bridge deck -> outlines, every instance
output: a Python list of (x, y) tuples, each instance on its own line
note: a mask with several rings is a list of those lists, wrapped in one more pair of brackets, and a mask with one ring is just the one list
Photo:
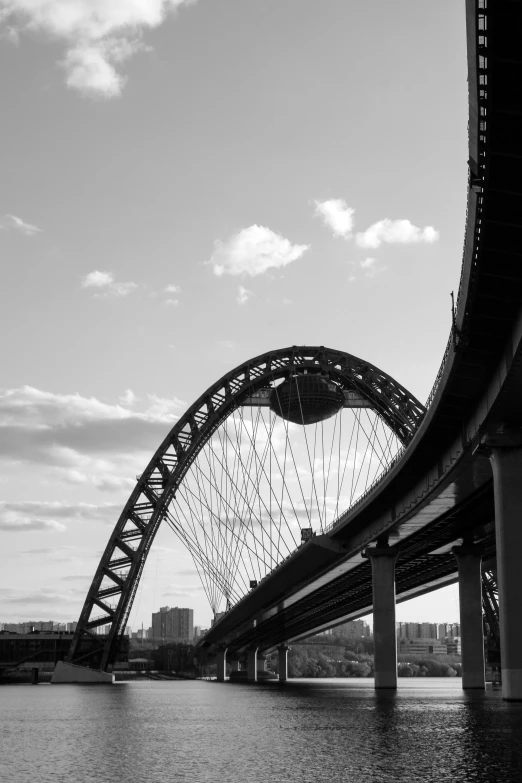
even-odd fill
[(522, 226), (522, 155), (518, 146), (522, 133), (522, 101), (520, 88), (522, 72), (522, 4), (505, 0), (488, 3), (469, 0), (466, 5), (468, 40), (469, 120), (469, 155), (470, 175), (464, 255), (456, 316), (456, 333), (451, 335), (427, 414), (402, 458), (363, 501), (347, 513), (329, 533), (304, 545), (220, 620), (206, 636), (203, 643), (226, 643), (233, 650), (256, 644), (265, 649), (371, 611), (371, 569), (360, 553), (366, 545), (387, 531), (401, 547), (396, 569), (396, 587), (399, 601), (456, 580), (456, 562), (448, 549), (471, 529), (484, 545), (487, 559), (495, 556), (493, 497), (489, 460), (478, 448), (482, 434), (501, 425), (522, 426), (520, 395), (522, 388), (522, 249), (518, 240)]

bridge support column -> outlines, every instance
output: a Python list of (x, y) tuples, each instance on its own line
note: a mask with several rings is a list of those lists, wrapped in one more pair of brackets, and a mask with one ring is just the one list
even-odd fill
[(217, 652), (217, 656), (216, 660), (217, 664), (217, 681), (224, 682), (226, 677), (226, 657), (227, 647), (220, 647)]
[(393, 547), (379, 545), (365, 550), (364, 554), (372, 561), (372, 579), (374, 638), (374, 663), (375, 689), (397, 689), (397, 654), (395, 608), (395, 562), (399, 551)]
[(247, 650), (247, 680), (253, 682), (257, 682), (257, 648)]
[(452, 552), (457, 559), (459, 575), (459, 587), (460, 619), (462, 642), (462, 689), (485, 689), (484, 638), (482, 612), (482, 591), (481, 570), (482, 548), (472, 544), (465, 544), (453, 548)]
[(233, 659), (230, 664), (231, 672), (235, 672), (240, 671), (240, 663), (238, 659)]
[(503, 436), (491, 438), (491, 460), (494, 482), (495, 518), (497, 558), (497, 572), (499, 595), (501, 668), (503, 698), (507, 700), (522, 701), (522, 624), (520, 620), (520, 598), (522, 594), (522, 568), (520, 562), (522, 547), (522, 431), (515, 432), (505, 432)]
[(277, 648), (278, 654), (278, 674), (280, 682), (285, 682), (288, 678), (288, 654), (289, 648), (286, 644), (282, 644)]

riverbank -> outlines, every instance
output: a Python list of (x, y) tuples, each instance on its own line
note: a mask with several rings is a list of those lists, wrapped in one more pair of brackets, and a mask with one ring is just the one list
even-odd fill
[[(124, 682), (143, 681), (147, 680), (156, 681), (175, 681), (196, 680), (196, 675), (175, 673), (168, 671), (119, 671), (114, 673), (116, 682)], [(32, 670), (23, 670), (21, 671), (16, 671), (0, 676), (0, 685), (32, 684)], [(52, 671), (39, 671), (38, 684), (50, 683), (52, 678)]]

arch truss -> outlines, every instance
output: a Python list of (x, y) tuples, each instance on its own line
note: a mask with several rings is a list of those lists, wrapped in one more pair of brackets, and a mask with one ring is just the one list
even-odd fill
[[(154, 537), (162, 521), (171, 527), (190, 552), (213, 610), (230, 607), (312, 533), (324, 530), (380, 476), (401, 447), (408, 445), (426, 410), (405, 388), (379, 369), (347, 353), (320, 347), (294, 347), (266, 353), (237, 367), (209, 388), (183, 415), (168, 434), (141, 475), (112, 532), (87, 595), (69, 653), (69, 660), (106, 669), (114, 660)], [(321, 418), (309, 414), (319, 407), (328, 412)], [(111, 630), (101, 638), (96, 630), (107, 625)], [(346, 424), (346, 408), (352, 418)]]

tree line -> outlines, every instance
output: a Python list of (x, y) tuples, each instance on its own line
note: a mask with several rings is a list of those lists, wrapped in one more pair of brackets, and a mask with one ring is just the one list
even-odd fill
[[(316, 641), (292, 646), (288, 654), (288, 677), (319, 678), (338, 677), (361, 678), (374, 677), (373, 639), (340, 642)], [(398, 655), (398, 677), (454, 677), (463, 675), (459, 656), (416, 656), (408, 655)], [(277, 657), (273, 657), (273, 667), (276, 674), (278, 667)]]

